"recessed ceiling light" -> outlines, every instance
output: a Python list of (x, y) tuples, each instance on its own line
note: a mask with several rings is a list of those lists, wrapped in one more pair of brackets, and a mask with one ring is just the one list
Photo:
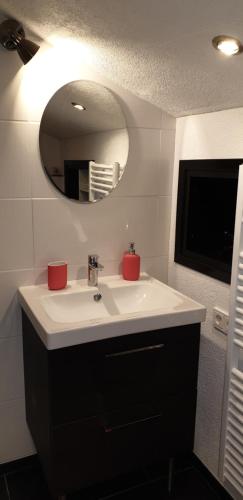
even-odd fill
[(238, 54), (242, 51), (242, 46), (240, 41), (236, 38), (224, 35), (220, 35), (213, 38), (212, 43), (214, 47), (225, 55), (230, 56)]
[(86, 108), (80, 104), (73, 102), (72, 101), (72, 106), (77, 109), (82, 111), (85, 110), (86, 110)]

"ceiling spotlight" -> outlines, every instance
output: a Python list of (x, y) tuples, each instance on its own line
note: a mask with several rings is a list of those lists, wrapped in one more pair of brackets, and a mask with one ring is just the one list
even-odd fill
[(10, 51), (18, 50), (17, 51), (23, 63), (26, 64), (29, 62), (39, 49), (39, 46), (33, 42), (25, 38), (25, 33), (22, 25), (18, 21), (14, 20), (7, 20), (0, 24), (0, 42), (4, 48)]
[(212, 43), (214, 47), (225, 55), (230, 56), (238, 54), (241, 52), (243, 48), (241, 42), (236, 38), (224, 35), (220, 35), (213, 38)]
[(82, 111), (85, 110), (86, 110), (86, 108), (80, 104), (73, 102), (72, 101), (72, 106), (77, 109)]

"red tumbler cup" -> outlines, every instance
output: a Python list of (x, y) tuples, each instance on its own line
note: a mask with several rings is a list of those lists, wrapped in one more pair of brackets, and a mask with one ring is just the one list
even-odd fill
[(56, 262), (52, 262), (48, 263), (48, 288), (51, 290), (59, 290), (65, 288), (67, 284), (67, 262), (57, 261)]

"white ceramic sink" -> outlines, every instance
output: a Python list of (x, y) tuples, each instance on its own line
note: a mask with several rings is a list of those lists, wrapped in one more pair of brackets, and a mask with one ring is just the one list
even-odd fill
[(52, 320), (56, 322), (67, 323), (72, 323), (107, 317), (110, 315), (104, 304), (103, 300), (98, 302), (94, 301), (94, 291), (87, 290), (89, 291), (83, 291), (64, 294), (54, 294), (41, 297), (41, 301), (43, 308)]
[(149, 312), (158, 309), (165, 309), (169, 307), (174, 309), (183, 303), (183, 298), (174, 291), (164, 287), (154, 281), (149, 280), (136, 283), (127, 283), (122, 282), (118, 284), (108, 283), (101, 283), (99, 287), (99, 291), (103, 297), (98, 302), (94, 300), (96, 289), (81, 290), (73, 292), (68, 291), (65, 293), (56, 293), (42, 296), (40, 300), (44, 310), (53, 321), (61, 323), (72, 323), (80, 321), (94, 320), (121, 314), (130, 314), (140, 312)]
[(124, 314), (136, 312), (152, 311), (158, 309), (165, 309), (169, 307), (174, 309), (184, 302), (183, 301), (182, 297), (175, 292), (167, 288), (162, 287), (155, 282), (148, 281), (143, 283), (141, 282), (125, 286), (126, 285), (115, 287), (109, 287), (115, 304), (120, 314)]
[[(49, 350), (112, 337), (188, 324), (197, 323), (205, 320), (206, 311), (204, 307), (182, 294), (144, 273), (138, 282), (125, 281), (119, 276), (111, 276), (100, 278), (99, 289), (87, 286), (87, 280), (82, 280), (69, 282), (66, 290), (50, 291), (46, 285), (20, 287), (19, 292), (20, 304), (30, 319), (40, 337)], [(102, 295), (101, 301), (96, 302), (93, 296), (99, 291)]]

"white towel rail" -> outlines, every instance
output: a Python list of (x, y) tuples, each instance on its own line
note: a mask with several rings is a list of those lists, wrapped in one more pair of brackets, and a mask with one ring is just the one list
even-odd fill
[(100, 164), (90, 161), (89, 164), (89, 200), (94, 201), (100, 198), (100, 194), (104, 196), (107, 196), (117, 184), (119, 179), (120, 166), (118, 162), (116, 162), (112, 165)]
[(228, 378), (226, 383), (225, 406), (223, 424), (223, 438), (222, 449), (223, 453), (222, 468), (222, 478), (225, 485), (234, 498), (239, 499), (243, 499), (243, 391), (243, 261), (243, 228), (242, 224), (243, 204), (243, 167), (241, 164), (239, 173), (238, 190), (235, 229), (232, 276), (230, 314), (228, 344), (227, 365)]

